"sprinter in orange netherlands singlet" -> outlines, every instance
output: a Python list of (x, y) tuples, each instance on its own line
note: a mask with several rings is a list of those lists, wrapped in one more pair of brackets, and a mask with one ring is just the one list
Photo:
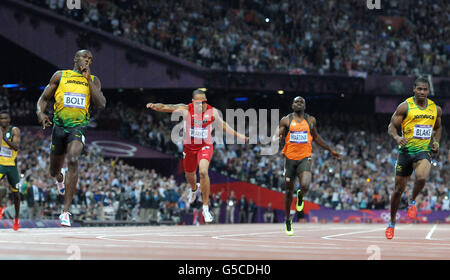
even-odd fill
[(329, 151), (332, 156), (338, 159), (342, 157), (333, 149), (329, 147), (319, 134), (316, 128), (316, 118), (305, 113), (306, 105), (304, 97), (297, 96), (293, 101), (292, 106), (293, 113), (286, 116), (281, 119), (278, 132), (279, 139), (282, 139), (286, 133), (285, 141), (285, 145), (282, 151), (285, 157), (285, 167), (284, 171), (286, 190), (285, 198), (286, 224), (285, 231), (287, 235), (293, 235), (292, 222), (290, 215), (290, 209), (293, 198), (294, 182), (298, 176), (300, 187), (297, 193), (296, 211), (301, 212), (304, 206), (303, 197), (308, 191), (311, 180), (311, 165), (312, 141), (314, 141), (321, 147)]
[[(217, 109), (207, 104), (206, 93), (206, 89), (200, 88), (193, 91), (192, 99), (192, 103), (188, 104), (174, 104), (148, 103), (146, 107), (159, 112), (170, 112), (178, 111), (182, 112), (186, 124), (185, 131), (183, 159), (186, 179), (191, 187), (187, 202), (190, 203), (194, 200), (194, 196), (199, 186), (202, 193), (203, 211), (202, 211), (205, 222), (209, 223), (213, 221), (213, 217), (209, 211), (209, 205), (210, 182), (208, 172), (209, 166), (213, 153), (213, 143), (211, 135), (213, 122), (216, 122), (217, 126), (227, 133), (235, 136), (248, 142), (248, 137), (237, 132), (230, 127), (219, 115)], [(198, 185), (196, 175), (197, 167), (199, 169), (200, 181)]]

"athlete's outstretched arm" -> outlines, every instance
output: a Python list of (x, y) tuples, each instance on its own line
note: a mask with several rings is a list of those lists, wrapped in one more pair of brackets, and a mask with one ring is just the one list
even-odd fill
[(145, 107), (159, 112), (169, 112), (169, 113), (173, 112), (177, 110), (186, 111), (188, 110), (188, 105), (184, 104), (171, 104), (153, 103), (148, 103)]
[(278, 141), (282, 139), (283, 138), (286, 131), (286, 130), (290, 129), (288, 127), (289, 123), (288, 123), (289, 118), (290, 117), (286, 116), (281, 119), (281, 120), (278, 127), (277, 127), (275, 132), (272, 138), (272, 142)]
[(311, 130), (311, 134), (313, 138), (313, 142), (314, 141), (321, 147), (330, 152), (332, 156), (338, 159), (341, 159), (341, 155), (328, 145), (325, 141), (320, 135), (317, 130), (316, 125), (317, 124), (316, 119), (312, 116), (310, 116), (310, 120), (312, 128)]
[(441, 122), (442, 110), (438, 105), (437, 108), (437, 115), (435, 124), (433, 129), (432, 144), (432, 150), (434, 153), (438, 153), (439, 149), (439, 144), (441, 137), (442, 129)]
[(217, 110), (217, 109), (214, 108), (213, 111), (213, 115), (218, 124), (219, 128), (222, 127), (223, 131), (228, 134), (232, 135), (244, 140), (246, 142), (250, 141), (248, 140), (250, 139), (246, 136), (239, 133), (229, 126), (220, 116)]
[(41, 123), (44, 129), (52, 124), (48, 116), (44, 113), (49, 101), (53, 98), (57, 88), (58, 88), (60, 79), (61, 79), (62, 71), (56, 71), (51, 78), (49, 83), (45, 88), (43, 92), (38, 100), (36, 113), (38, 118), (39, 123)]
[(18, 127), (14, 127), (12, 131), (12, 141), (9, 141), (5, 136), (3, 140), (14, 150), (17, 151), (19, 150), (20, 142), (20, 130)]
[(406, 116), (408, 108), (408, 106), (406, 102), (402, 102), (397, 108), (393, 115), (392, 115), (390, 123), (388, 127), (388, 133), (399, 145), (403, 146), (407, 144), (407, 142), (411, 139), (407, 138), (404, 138), (399, 135), (398, 132), (401, 128), (401, 124), (404, 119)]

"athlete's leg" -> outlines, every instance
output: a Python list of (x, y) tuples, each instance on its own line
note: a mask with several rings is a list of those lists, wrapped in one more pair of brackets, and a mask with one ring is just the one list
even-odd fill
[[(18, 181), (15, 185), (11, 185), (11, 187), (10, 188), (13, 193), (13, 198), (15, 210), (15, 214), (13, 226), (12, 225), (13, 230), (17, 231), (20, 227), (20, 221), (19, 223), (20, 215), (20, 196), (19, 187), (19, 183)], [(18, 180), (18, 175), (17, 178)]]
[(210, 162), (206, 159), (201, 159), (199, 163), (199, 165), (200, 187), (202, 192), (202, 195), (203, 205), (209, 205), (210, 185), (210, 180), (208, 172)]
[(186, 150), (183, 153), (184, 158), (183, 159), (184, 171), (185, 169), (185, 175), (186, 179), (190, 186), (192, 191), (196, 191), (197, 189), (197, 182), (196, 171), (198, 167), (197, 155), (198, 151), (192, 151), (184, 149)]
[[(0, 208), (3, 208), (3, 198), (6, 196), (7, 192), (6, 188), (5, 188), (1, 186), (0, 187)], [(0, 173), (0, 180), (3, 179), (4, 175), (3, 173)], [(3, 214), (0, 214), (0, 220), (2, 215)]]
[(195, 171), (193, 172), (185, 172), (185, 177), (187, 181), (191, 187), (192, 191), (195, 191), (197, 187), (196, 184), (197, 180), (196, 173)]
[(209, 166), (213, 153), (213, 146), (203, 146), (197, 154), (197, 161), (199, 168), (200, 183), (200, 187), (202, 192), (203, 208), (202, 206), (203, 211), (202, 212), (205, 222), (209, 223), (213, 221), (213, 218), (209, 211), (209, 206), (210, 184), (210, 180), (208, 172)]
[(296, 181), (296, 172), (299, 162), (294, 160), (291, 160), (287, 158), (285, 158), (285, 166), (284, 170), (285, 184), (285, 219), (286, 221), (290, 221), (290, 214), (291, 206), (293, 198), (295, 179)]
[(63, 175), (61, 172), (62, 167), (63, 167), (65, 156), (65, 154), (58, 155), (53, 153), (50, 153), (50, 175), (55, 178), (58, 182), (62, 182), (63, 180)]
[(293, 178), (285, 177), (285, 215), (286, 221), (289, 221), (290, 219), (290, 214), (291, 206), (293, 198), (294, 186), (295, 181), (295, 177)]
[(413, 165), (415, 176), (414, 188), (413, 189), (410, 198), (411, 201), (415, 201), (415, 200), (418, 195), (422, 190), (424, 187), (427, 180), (428, 180), (431, 168), (431, 164), (429, 160), (427, 159), (421, 159), (413, 164)]
[(395, 176), (395, 188), (391, 196), (390, 209), (391, 221), (392, 225), (396, 223), (396, 215), (400, 204), (401, 198), (402, 195), (406, 187), (407, 181), (408, 183), (409, 176)]
[(20, 180), (19, 173), (17, 169), (17, 167), (9, 167), (8, 174), (7, 172), (8, 182), (10, 186), (10, 189), (13, 194), (13, 200), (15, 208), (15, 218), (19, 219), (20, 215)]
[(50, 175), (55, 178), (59, 182), (63, 182), (63, 175), (61, 172), (64, 162), (66, 150), (64, 141), (65, 137), (65, 133), (63, 129), (55, 126), (53, 127), (51, 139), (52, 139), (50, 157)]
[(13, 192), (13, 197), (15, 209), (15, 218), (17, 218), (18, 219), (20, 215), (20, 193), (18, 192)]
[(67, 147), (67, 151), (68, 171), (66, 175), (65, 183), (65, 187), (64, 204), (63, 212), (68, 212), (70, 208), (74, 194), (75, 194), (78, 180), (78, 173), (79, 159), (84, 146), (82, 142), (75, 140), (69, 143)]
[(292, 205), (294, 186), (295, 180), (295, 176), (290, 176), (291, 172), (286, 171), (287, 170), (291, 170), (285, 167), (285, 233), (289, 236), (292, 236), (294, 233), (292, 226), (292, 222), (290, 213), (291, 209), (291, 203)]
[[(6, 208), (3, 203), (3, 198), (6, 197), (7, 193), (7, 189), (1, 186), (0, 187), (0, 219), (4, 218), (3, 217), (3, 212), (4, 208)], [(0, 181), (4, 176), (3, 171), (4, 173), (3, 167), (1, 167), (2, 170), (0, 174)]]
[(298, 178), (299, 178), (300, 186), (300, 191), (302, 198), (309, 190), (309, 189), (312, 177), (312, 173), (309, 171), (305, 171), (301, 172)]

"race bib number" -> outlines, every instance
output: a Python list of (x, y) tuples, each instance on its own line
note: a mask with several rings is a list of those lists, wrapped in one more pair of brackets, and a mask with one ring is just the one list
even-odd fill
[(422, 140), (426, 139), (430, 139), (432, 135), (432, 125), (415, 125), (414, 128), (413, 138), (418, 139), (422, 139)]
[(7, 147), (3, 147), (2, 145), (0, 152), (0, 156), (5, 157), (11, 158), (12, 156), (12, 149), (11, 149)]
[(293, 131), (295, 132), (290, 132), (290, 142), (293, 143), (307, 143), (308, 141), (308, 132), (306, 131)]
[(195, 127), (197, 128), (191, 128), (190, 132), (190, 136), (194, 138), (205, 139), (209, 138), (208, 137), (208, 129), (206, 128), (199, 128)]
[(75, 93), (66, 92), (64, 95), (64, 107), (75, 108), (84, 109), (86, 104), (86, 96), (85, 94)]

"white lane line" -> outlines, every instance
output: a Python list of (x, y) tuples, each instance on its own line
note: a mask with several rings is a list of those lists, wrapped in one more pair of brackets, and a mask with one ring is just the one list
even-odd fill
[(437, 225), (436, 223), (428, 233), (425, 239), (431, 240), (431, 237), (435, 230), (436, 230), (437, 226)]
[(350, 232), (339, 234), (325, 236), (321, 237), (321, 238), (329, 240), (334, 240), (333, 236), (334, 237), (338, 237), (341, 236), (357, 234), (364, 233), (374, 232), (376, 231), (385, 230), (385, 228), (377, 228), (377, 229), (362, 231)]
[[(263, 232), (247, 233), (231, 234), (215, 236), (212, 236), (213, 239), (219, 239), (229, 241), (247, 242), (262, 243), (271, 243), (274, 241), (272, 240), (264, 240), (258, 239), (254, 240), (237, 238), (232, 237), (251, 236), (281, 233), (279, 232), (281, 231), (275, 231), (273, 232)], [(307, 244), (310, 245), (326, 245), (333, 246), (337, 244), (323, 243), (310, 242), (294, 241), (278, 241), (277, 244), (281, 243), (286, 244), (299, 244), (299, 242), (303, 245)], [(303, 236), (292, 236), (287, 238), (291, 239), (295, 237), (305, 237)], [(258, 246), (263, 247), (267, 245), (263, 245), (259, 244), (261, 245), (252, 245), (254, 246)]]
[[(358, 239), (354, 239), (334, 238), (341, 236), (357, 234), (362, 233), (367, 233), (386, 229), (384, 228), (380, 228), (378, 229), (363, 231), (351, 232), (339, 234), (332, 235), (321, 237), (322, 238), (329, 240), (347, 241), (352, 242), (369, 242), (366, 240), (362, 240), (360, 239), (364, 239), (364, 237), (358, 237)], [(384, 241), (372, 240), (373, 242), (385, 244), (400, 244), (419, 245), (423, 245), (425, 244), (420, 242), (402, 241), (398, 241), (386, 240)], [(450, 246), (450, 244), (448, 243), (427, 243), (427, 245), (440, 246)], [(437, 226), (438, 225), (434, 225), (436, 226), (431, 229), (429, 233), (430, 238), (432, 234)], [(412, 227), (412, 224), (401, 228), (402, 229), (408, 229)], [(434, 239), (440, 241), (444, 241), (446, 240)], [(450, 248), (446, 248), (446, 250), (450, 249)]]

